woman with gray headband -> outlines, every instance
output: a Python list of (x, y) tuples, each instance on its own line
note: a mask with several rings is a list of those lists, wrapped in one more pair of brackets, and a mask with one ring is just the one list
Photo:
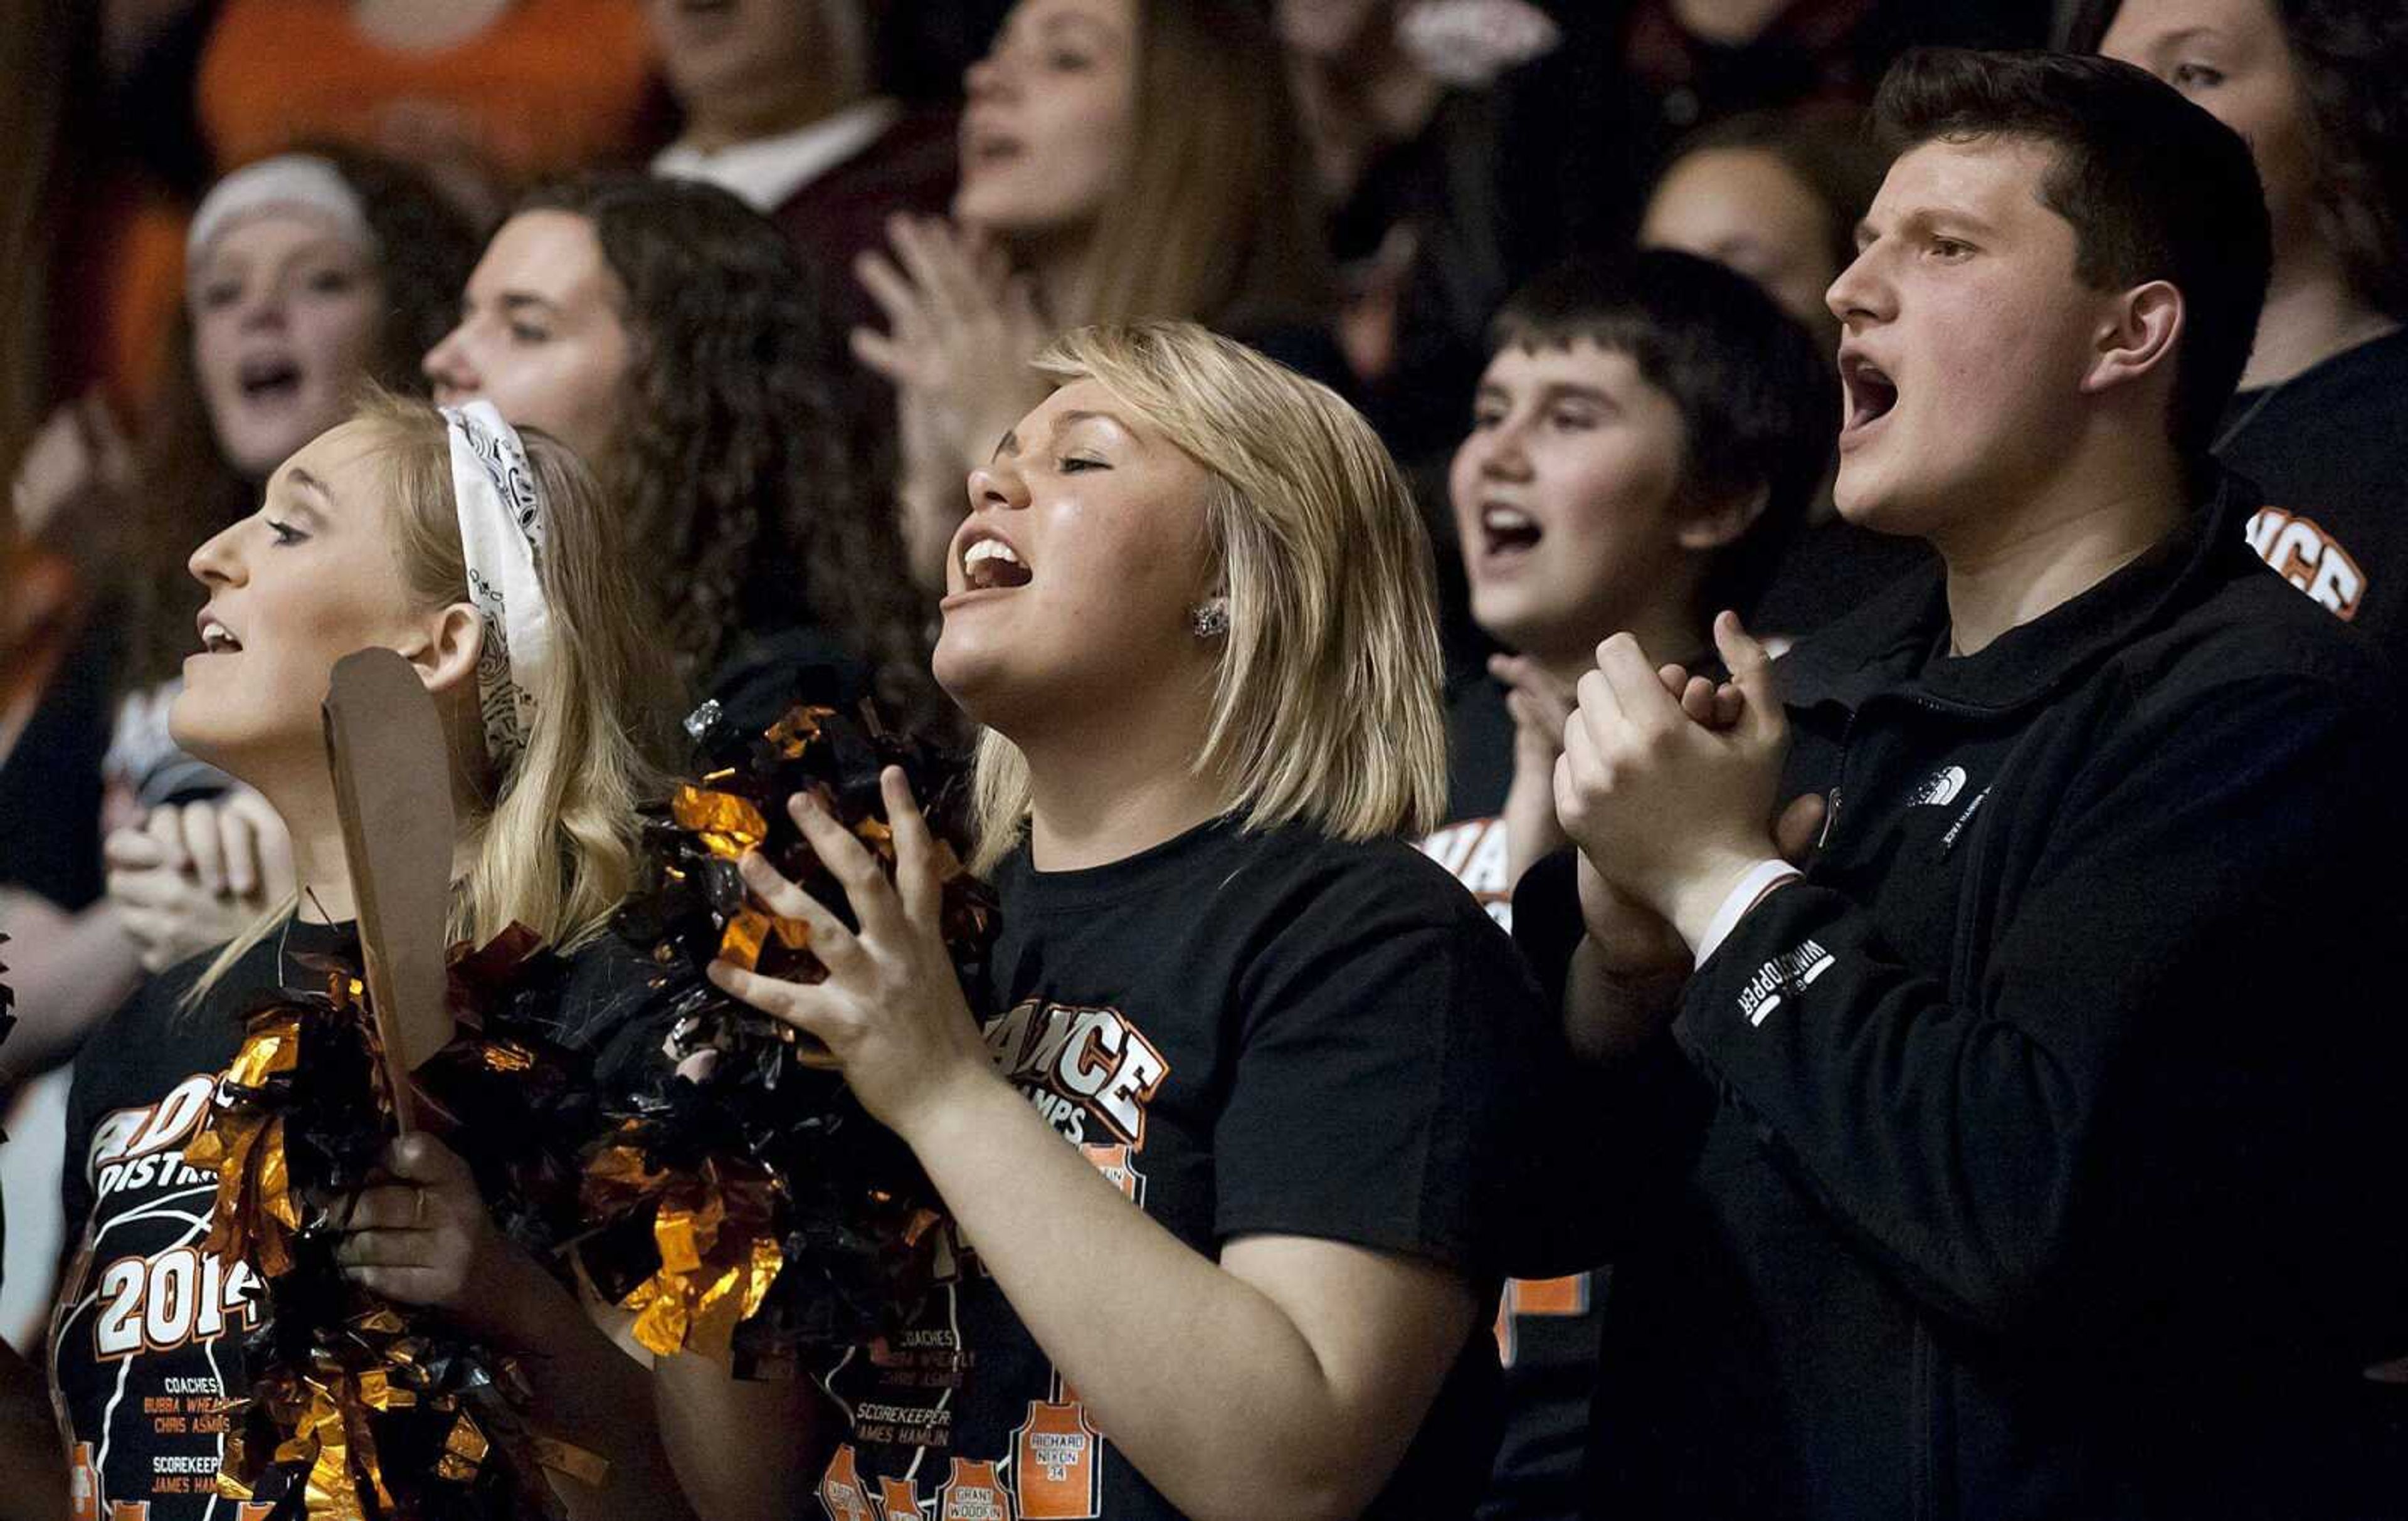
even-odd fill
[[(309, 983), (314, 957), (355, 955), (353, 897), (319, 711), (336, 661), (367, 646), (396, 651), (423, 681), (444, 725), (459, 816), (449, 936), (480, 944), (522, 924), (571, 959), (554, 1015), (566, 1040), (604, 1029), (650, 986), (650, 969), (603, 928), (634, 875), (638, 798), (654, 791), (652, 759), (638, 741), (667, 677), (655, 639), (625, 612), (636, 597), (614, 512), (576, 457), (545, 434), (518, 434), (484, 403), (440, 413), (423, 404), (380, 399), (300, 450), (270, 480), (261, 509), (193, 552), (190, 567), (207, 599), (169, 725), (179, 746), (258, 790), (291, 826), (298, 889), (216, 954), (155, 979), (86, 1046), (69, 1109), (66, 1204), (82, 1245), (53, 1327), (51, 1370), (79, 1488), (103, 1515), (143, 1505), (153, 1521), (226, 1514), (216, 1486), (227, 1400), (244, 1394), (242, 1341), (263, 1313), (251, 1267), (203, 1251), (217, 1180), (182, 1160), (242, 1033), (239, 1014), (267, 991)], [(601, 1480), (557, 1479), (572, 1514), (680, 1517), (685, 1507), (652, 1429), (647, 1374), (598, 1331), (570, 1292), (494, 1228), (459, 1156), (422, 1131), (387, 1149), (379, 1184), (359, 1195), (336, 1258), (364, 1288), (402, 1303), (437, 1305), (473, 1337), (520, 1356), (532, 1382), (531, 1421), (547, 1436), (609, 1459)]]

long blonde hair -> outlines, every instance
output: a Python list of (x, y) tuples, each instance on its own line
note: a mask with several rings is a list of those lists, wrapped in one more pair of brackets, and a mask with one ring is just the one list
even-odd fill
[(1334, 300), (1311, 151), (1285, 75), (1285, 53), (1260, 7), (1242, 0), (1140, 0), (1131, 141), (1125, 172), (1089, 251), (1080, 311), (1055, 314), (1082, 323), (1184, 319), (1236, 332), (1328, 321)]
[[(1444, 807), (1446, 764), (1432, 553), (1425, 527), (1399, 470), (1367, 422), (1333, 392), (1194, 323), (1082, 328), (1062, 336), (1037, 358), (1035, 368), (1059, 384), (1090, 377), (1135, 409), (1207, 470), (1206, 537), (1228, 602), (1228, 625), (1196, 773), (1226, 778), (1225, 811), (1242, 813), (1248, 830), (1301, 820), (1338, 839), (1356, 839), (1434, 829)], [(974, 775), (978, 868), (989, 868), (1016, 843), (1031, 802), (1027, 761), (1016, 746), (991, 728), (981, 733)]]
[[(672, 682), (664, 651), (647, 639), (634, 610), (643, 605), (621, 538), (617, 513), (585, 466), (559, 440), (530, 427), (519, 431), (545, 508), (546, 536), (540, 571), (551, 625), (552, 652), (535, 694), (539, 719), (512, 767), (497, 772), (472, 721), (446, 736), (453, 765), (478, 804), (459, 822), (470, 864), (452, 890), (448, 926), (451, 940), (481, 943), (519, 923), (558, 950), (573, 950), (600, 933), (635, 882), (638, 802), (657, 792)], [(448, 423), (430, 405), (374, 390), (359, 404), (350, 421), (366, 428), (393, 490), (398, 555), (408, 595), (423, 609), (463, 600), (467, 573), (454, 502)], [(288, 901), (223, 949), (185, 1000), (190, 1008), (295, 907)]]

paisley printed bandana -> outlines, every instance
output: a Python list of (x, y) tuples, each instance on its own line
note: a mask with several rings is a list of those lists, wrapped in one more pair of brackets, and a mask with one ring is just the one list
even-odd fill
[(489, 401), (442, 409), (450, 429), (450, 452), (459, 527), (466, 564), (466, 594), (483, 624), (484, 636), (478, 671), (480, 714), (490, 757), (506, 770), (524, 749), (538, 716), (536, 692), (552, 646), (548, 610), (539, 574), (545, 511), (519, 437)]

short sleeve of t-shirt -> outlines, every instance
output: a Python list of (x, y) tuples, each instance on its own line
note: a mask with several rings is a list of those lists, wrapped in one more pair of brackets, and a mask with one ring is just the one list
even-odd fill
[(1216, 1235), (1302, 1234), (1432, 1258), (1479, 1274), (1491, 1269), (1486, 1244), (1496, 1240), (1480, 1181), (1498, 1177), (1507, 1116), (1533, 1053), (1536, 995), (1507, 938), (1433, 866), (1401, 852), (1380, 866), (1384, 880), (1351, 882), (1289, 920), (1238, 986), (1239, 1053), (1214, 1137)]

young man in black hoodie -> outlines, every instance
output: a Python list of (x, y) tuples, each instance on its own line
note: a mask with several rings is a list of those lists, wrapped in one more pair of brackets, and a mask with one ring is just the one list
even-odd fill
[[(1831, 294), (1848, 400), (1836, 500), (1852, 522), (1929, 540), (1942, 562), (1813, 639), (1778, 670), (1728, 614), (1715, 631), (1745, 705), (1735, 726), (1692, 724), (1627, 634), (1601, 645), (1556, 773), (1557, 806), (1581, 861), (1525, 879), (1515, 927), (1541, 965), (1565, 970), (1567, 1014), (1616, 1028), (1626, 1055), (1586, 1103), (1598, 1220), (1616, 1260), (1591, 1446), (1598, 1514), (1630, 1516), (2388, 1516), (2401, 1506), (2400, 1455), (2371, 1453), (2364, 1368), (2408, 1348), (2398, 1168), (2403, 1070), (2398, 953), (2408, 825), (2394, 782), (2401, 733), (2381, 657), (2266, 571), (2240, 536), (2252, 504), (2207, 458), (2214, 424), (2244, 362), (2267, 277), (2267, 219), (2243, 142), (2154, 79), (2099, 58), (1914, 54), (1885, 81), (1877, 115), (1900, 151)], [(1774, 848), (1819, 811), (1824, 827), (1801, 875)]]

